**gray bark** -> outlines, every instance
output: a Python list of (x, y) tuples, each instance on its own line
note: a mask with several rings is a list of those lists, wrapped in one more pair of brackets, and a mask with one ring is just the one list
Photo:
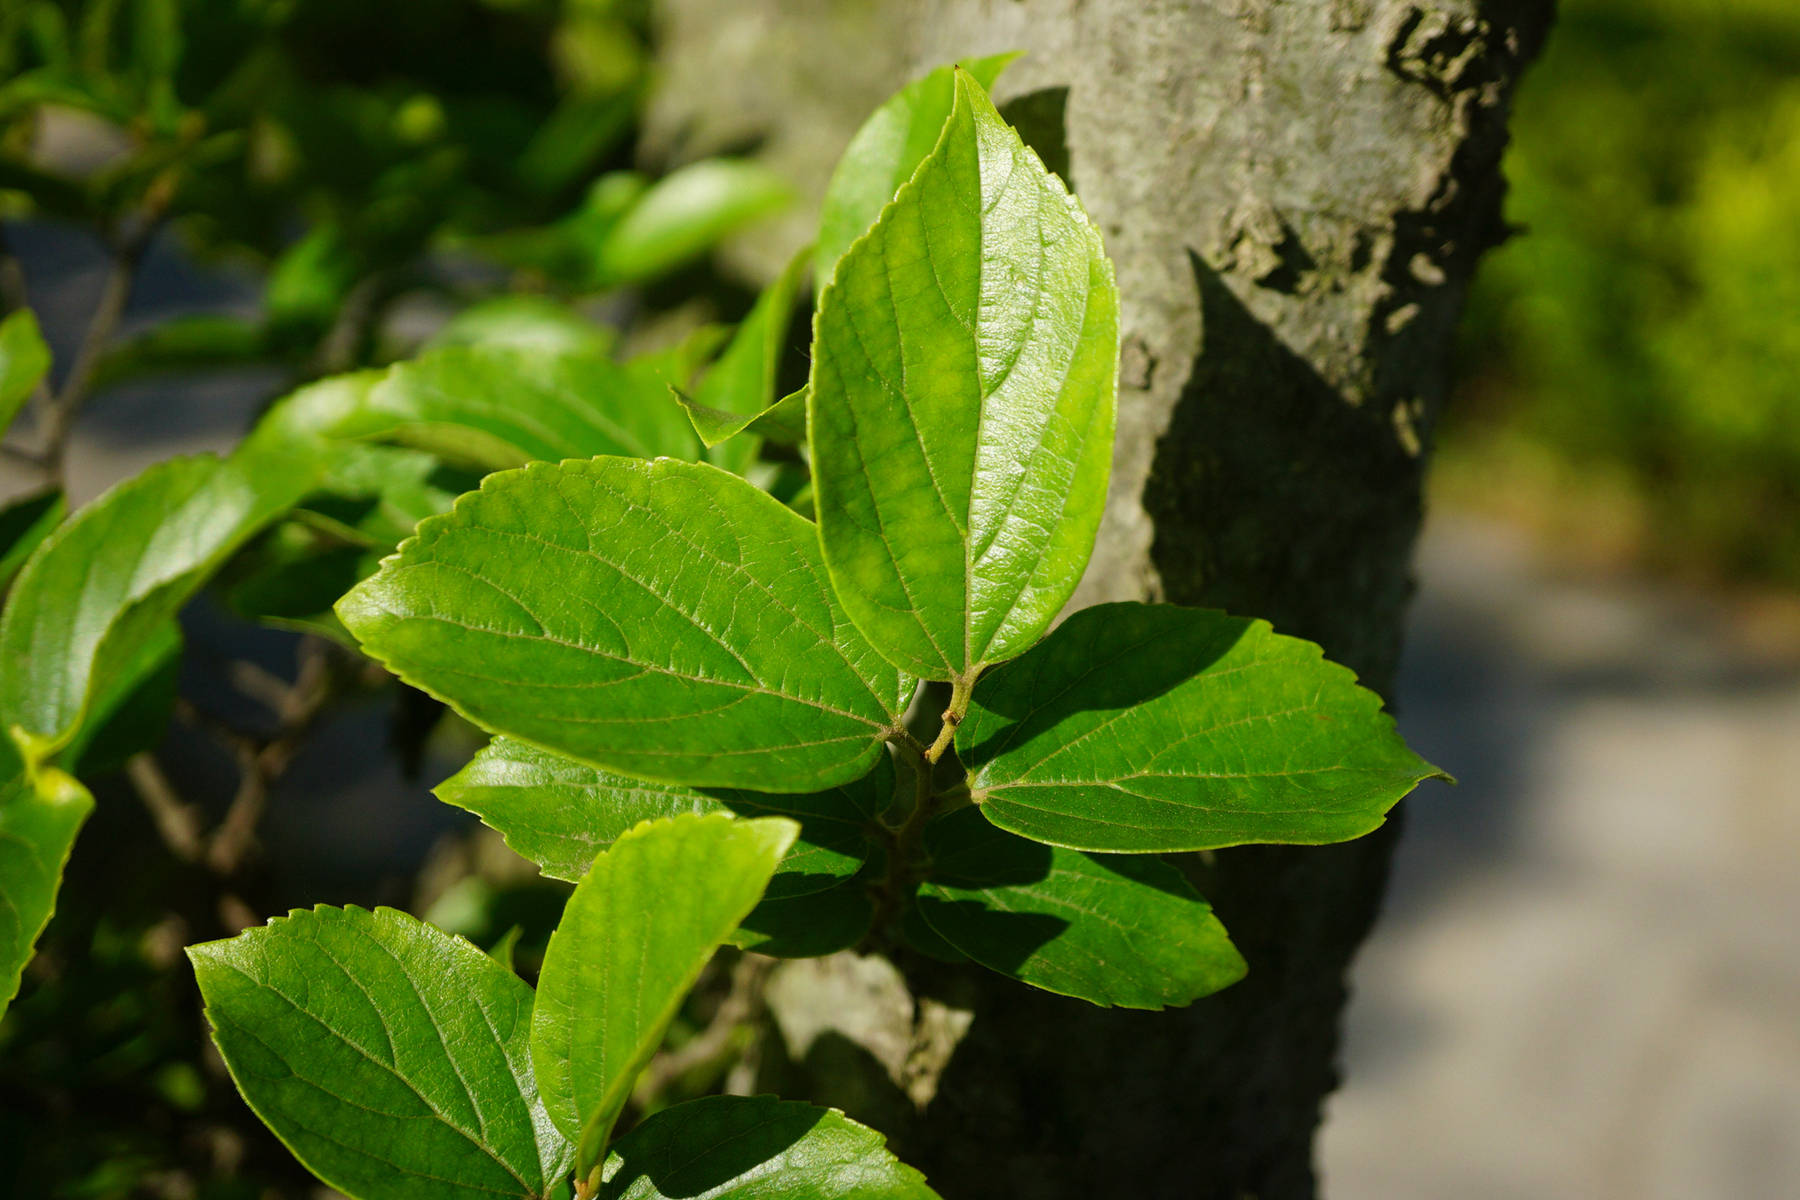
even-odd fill
[[(1385, 692), (1396, 668), (1430, 430), (1446, 395), (1452, 335), (1476, 258), (1502, 237), (1500, 161), (1510, 89), (1549, 26), (1549, 0), (937, 0), (877, 5), (835, 0), (672, 0), (664, 5), (664, 83), (654, 107), (652, 152), (681, 157), (749, 141), (816, 198), (835, 156), (865, 114), (906, 78), (943, 60), (1016, 48), (1028, 53), (1005, 74), (996, 95), (1053, 167), (1065, 172), (1102, 230), (1118, 271), (1125, 325), (1119, 432), (1109, 510), (1079, 602), (1150, 597), (1268, 617), (1280, 630), (1313, 639)], [(884, 1124), (947, 1197), (1312, 1197), (1311, 1140), (1331, 1088), (1346, 967), (1378, 910), (1397, 823), (1345, 847), (1232, 849), (1191, 865), (1252, 966), (1246, 982), (1178, 1013), (1105, 1012), (1003, 982), (907, 965), (913, 990), (972, 1009), (975, 1018), (924, 1111), (881, 1105), (861, 1084), (847, 1099)], [(750, 268), (765, 270), (806, 237), (812, 213), (800, 211), (784, 235), (747, 252)]]

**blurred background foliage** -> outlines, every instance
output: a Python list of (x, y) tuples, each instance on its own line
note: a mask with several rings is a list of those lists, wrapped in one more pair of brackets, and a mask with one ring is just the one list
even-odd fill
[(1458, 498), (1560, 525), (1584, 523), (1628, 558), (1688, 572), (1788, 585), (1800, 583), (1800, 7), (1791, 0), (1560, 0), (1556, 30), (1520, 89), (1506, 169), (1511, 185), (1507, 212), (1521, 233), (1482, 264), (1465, 327), (1461, 394), (1446, 423), (1440, 483)]
[[(207, 404), (194, 381), (250, 365), (251, 412), (306, 379), (390, 363), (433, 343), (501, 343), (560, 353), (606, 355), (616, 342), (666, 351), (638, 361), (682, 381), (724, 342), (712, 321), (742, 317), (757, 289), (713, 265), (718, 241), (790, 202), (788, 185), (745, 159), (653, 162), (637, 148), (640, 113), (655, 72), (646, 0), (0, 0), (0, 313), (46, 303), (61, 281), (25, 270), (47, 244), (91, 243), (105, 279), (95, 304), (45, 332), (58, 351), (52, 374), (0, 451), (0, 536), (47, 506), (60, 517), (69, 426), (90, 396), (156, 377), (159, 412), (125, 435), (162, 443), (179, 407)], [(529, 975), (565, 892), (425, 794), (481, 740), (419, 693), (393, 687), (331, 641), (247, 622), (245, 596), (289, 566), (347, 555), (353, 571), (475, 480), (421, 454), (391, 451), (372, 461), (427, 473), (366, 482), (394, 511), (357, 496), (359, 523), (342, 546), (310, 524), (288, 520), (246, 549), (215, 591), (189, 606), (157, 681), (155, 757), (83, 769), (100, 803), (69, 864), (58, 912), (0, 1029), (0, 1196), (205, 1198), (311, 1196), (318, 1187), (242, 1106), (209, 1045), (181, 947), (305, 903), (391, 903), (490, 946), (506, 938)], [(167, 273), (172, 258), (251, 297), (169, 313), (130, 306), (140, 268)], [(210, 865), (192, 834), (262, 810), (262, 789), (274, 815), (260, 830), (281, 852)], [(716, 997), (709, 981), (693, 1001), (701, 1019)], [(215, 417), (229, 426), (246, 410), (236, 401)], [(0, 562), (0, 592), (18, 563)]]

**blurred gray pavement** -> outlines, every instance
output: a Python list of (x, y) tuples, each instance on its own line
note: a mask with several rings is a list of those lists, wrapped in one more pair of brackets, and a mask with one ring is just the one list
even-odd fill
[(1438, 515), (1430, 522), (1419, 559), (1420, 588), (1400, 688), (1401, 727), (1419, 750), (1462, 780), (1457, 789), (1428, 784), (1411, 802), (1385, 915), (1356, 966), (1344, 1057), (1345, 1089), (1331, 1101), (1318, 1160), (1329, 1200), (1791, 1200), (1800, 1194), (1800, 656), (1778, 628), (1726, 600), (1550, 566), (1517, 532), (1470, 518)]

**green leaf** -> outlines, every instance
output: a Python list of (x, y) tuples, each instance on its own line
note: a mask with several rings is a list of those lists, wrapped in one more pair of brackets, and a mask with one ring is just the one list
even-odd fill
[(786, 181), (758, 163), (726, 159), (707, 159), (679, 168), (651, 185), (607, 231), (597, 246), (594, 282), (602, 287), (642, 282), (683, 264), (748, 222), (784, 207), (792, 198)]
[(59, 759), (78, 777), (88, 778), (121, 767), (132, 756), (161, 742), (176, 706), (183, 639), (179, 623), (171, 617), (142, 641), (130, 659), (121, 662), (100, 684), (91, 701), (88, 713)]
[(25, 403), (29, 400), (52, 365), (50, 352), (42, 337), (35, 314), (30, 309), (19, 309), (0, 322), (0, 433), (4, 433)]
[(20, 497), (0, 508), (0, 590), (4, 588), (36, 548), (58, 525), (66, 514), (66, 497), (60, 488), (52, 487)]
[(621, 1140), (605, 1162), (599, 1200), (888, 1200), (938, 1200), (921, 1174), (899, 1162), (886, 1148), (884, 1135), (850, 1120), (836, 1110), (770, 1097), (715, 1096), (691, 1101), (655, 1114)]
[(267, 926), (188, 949), (219, 1050), (247, 1103), (307, 1168), (330, 1186), (358, 1200), (433, 1200), (550, 1196), (569, 1171), (573, 1149), (547, 1122), (527, 1048), (534, 997), (530, 987), (471, 944), (395, 910), (321, 907), (272, 920)]
[(77, 833), (93, 808), (92, 796), (72, 778), (54, 769), (40, 770), (34, 781), (26, 776), (9, 750), (0, 750), (10, 777), (0, 784), (0, 1014), (18, 993), (22, 972), (53, 912), (62, 873)]
[[(739, 414), (750, 419), (745, 426), (766, 415), (777, 400), (777, 377), (799, 281), (810, 262), (810, 247), (796, 254), (781, 275), (765, 289), (720, 356), (698, 383), (694, 397), (696, 406), (711, 412)], [(756, 458), (757, 445), (749, 439), (717, 450), (718, 440), (707, 441), (707, 430), (695, 427), (710, 450), (709, 461), (740, 474)]]
[[(876, 912), (865, 878), (858, 876), (826, 890), (783, 896), (769, 895), (756, 906), (729, 940), (734, 946), (773, 957), (792, 958), (820, 957), (856, 946), (869, 931)], [(783, 877), (776, 875), (777, 886)]]
[(420, 520), (448, 511), (457, 497), (479, 485), (480, 473), (447, 465), (435, 456), (422, 451), (374, 443), (344, 442), (330, 445), (324, 456), (324, 468), (316, 490), (302, 500), (295, 518), (343, 542), (386, 552), (414, 532)]
[(983, 665), (1018, 655), (1042, 635), (1072, 593), (1088, 561), (1104, 502), (1113, 437), (1118, 339), (1117, 292), (1098, 235), (1072, 198), (1001, 119), (975, 82), (957, 74), (955, 104), (940, 141), (871, 231), (842, 258), (817, 312), (808, 418), (819, 528), (832, 579), (853, 621), (897, 666), (926, 678), (970, 681)]
[(1247, 968), (1210, 908), (1177, 869), (1159, 859), (1120, 855), (1095, 855), (1043, 845), (999, 830), (966, 807), (932, 824), (925, 834), (933, 872), (914, 901), (921, 917), (944, 941), (982, 965), (1036, 987), (1102, 1005), (1146, 1009), (1185, 1005), (1241, 979)]
[(456, 313), (431, 340), (431, 347), (454, 345), (499, 345), (546, 354), (576, 354), (601, 357), (609, 353), (616, 336), (612, 330), (583, 317), (565, 305), (543, 296), (521, 294), (488, 297)]
[(329, 429), (336, 436), (391, 439), (494, 470), (528, 462), (617, 453), (639, 457), (695, 457), (694, 438), (683, 417), (668, 404), (666, 391), (655, 381), (598, 355), (584, 354), (554, 355), (515, 346), (448, 346), (392, 368), (386, 380), (368, 391), (363, 408)]
[(529, 1045), (552, 1123), (578, 1145), (577, 1176), (584, 1179), (600, 1162), (611, 1131), (641, 1071), (659, 1047), (670, 1021), (712, 954), (755, 905), (798, 831), (794, 823), (776, 817), (744, 822), (728, 816), (688, 814), (640, 826), (618, 839), (594, 864), (573, 893), (546, 950)]
[(748, 817), (779, 815), (799, 819), (803, 828), (768, 890), (771, 897), (789, 897), (834, 887), (859, 871), (870, 853), (868, 830), (893, 796), (893, 767), (886, 757), (877, 760), (875, 770), (861, 779), (813, 794), (787, 795), (717, 788), (704, 790), (646, 781), (589, 766), (510, 738), (499, 737), (477, 754), (462, 770), (434, 789), (439, 800), (474, 813), (503, 836), (510, 847), (554, 878), (578, 881), (601, 851), (642, 822), (688, 813), (734, 813)]
[(355, 648), (355, 641), (336, 618), (333, 607), (339, 597), (378, 570), (381, 553), (323, 539), (296, 522), (288, 522), (239, 557), (232, 570), (235, 577), (224, 594), (230, 609), (247, 619), (280, 628), (318, 634)]
[(956, 732), (957, 754), (970, 772), (971, 793), (993, 824), (1035, 840), (1076, 849), (1157, 852), (1200, 850), (1249, 843), (1320, 844), (1356, 838), (1380, 825), (1387, 810), (1425, 778), (1448, 777), (1407, 749), (1375, 694), (1358, 686), (1350, 670), (1327, 661), (1313, 643), (1276, 634), (1266, 622), (1176, 606), (1115, 603), (1078, 611), (1031, 652), (986, 676), (976, 685), (969, 714)]
[[(853, 138), (833, 172), (823, 200), (816, 260), (821, 279), (827, 278), (848, 247), (874, 223), (884, 207), (935, 146), (952, 109), (954, 97), (954, 67), (944, 65), (905, 86), (871, 115)], [(985, 89), (991, 89), (1000, 74), (1019, 54), (1014, 52), (963, 61), (959, 66)]]
[(676, 400), (688, 417), (703, 444), (710, 449), (741, 433), (746, 433), (783, 444), (800, 444), (806, 440), (806, 410), (808, 389), (803, 387), (770, 407), (747, 416), (701, 405), (677, 389), (671, 389)]
[(693, 398), (702, 405), (720, 411), (746, 415), (759, 413), (777, 401), (776, 377), (799, 282), (810, 262), (810, 248), (797, 253), (779, 277), (762, 292), (753, 308), (738, 327), (722, 353), (697, 386)]
[(478, 725), (626, 775), (664, 782), (788, 792), (819, 789), (861, 778), (873, 768), (910, 695), (912, 685), (876, 654), (850, 624), (832, 598), (812, 525), (751, 485), (710, 465), (602, 457), (491, 475), (447, 515), (427, 521), (378, 574), (341, 600), (337, 613), (367, 651), (410, 683), (446, 701)]
[(14, 665), (0, 676), (0, 722), (33, 747), (30, 754), (39, 759), (61, 748), (74, 734), (95, 691), (132, 659), (207, 578), (248, 537), (311, 488), (314, 462), (269, 449), (222, 460), (207, 455), (167, 460), (105, 493), (46, 538), (19, 575), (0, 621), (0, 659)]

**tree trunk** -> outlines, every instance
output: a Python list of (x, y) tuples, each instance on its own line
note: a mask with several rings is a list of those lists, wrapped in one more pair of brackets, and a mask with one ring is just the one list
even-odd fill
[[(1500, 161), (1510, 90), (1550, 24), (1546, 0), (928, 0), (880, 5), (844, 0), (673, 0), (664, 4), (664, 81), (653, 111), (651, 152), (683, 156), (758, 140), (759, 151), (816, 198), (835, 157), (864, 115), (911, 74), (955, 57), (1024, 49), (995, 92), (1010, 117), (1081, 195), (1117, 265), (1125, 325), (1118, 440), (1109, 510), (1079, 603), (1152, 597), (1270, 618), (1281, 631), (1313, 639), (1384, 692), (1396, 669), (1429, 432), (1445, 395), (1453, 333), (1476, 258), (1502, 237)], [(1102, 1011), (1002, 980), (913, 970), (914, 991), (945, 995), (976, 1014), (928, 1107), (892, 1127), (902, 1150), (950, 1200), (992, 1197), (1312, 1197), (1311, 1144), (1334, 1073), (1346, 968), (1378, 909), (1397, 824), (1343, 847), (1231, 849), (1190, 864), (1251, 965), (1247, 981), (1178, 1013)], [(800, 213), (782, 245), (761, 244), (761, 270), (805, 238), (812, 213)]]

